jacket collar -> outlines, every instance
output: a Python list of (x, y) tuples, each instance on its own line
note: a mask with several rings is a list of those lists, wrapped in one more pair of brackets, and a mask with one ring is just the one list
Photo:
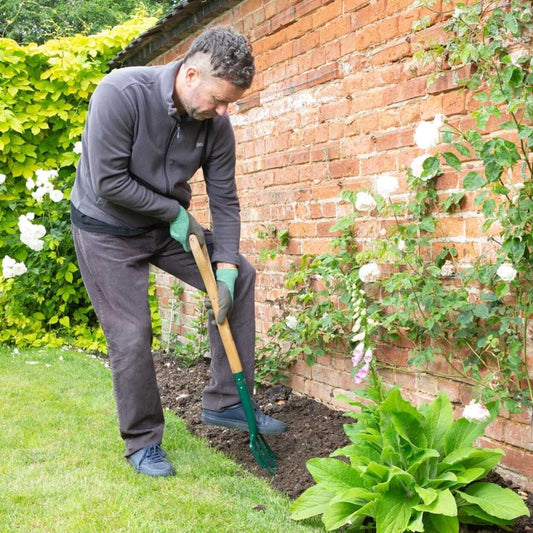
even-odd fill
[(162, 72), (160, 80), (160, 92), (162, 100), (168, 115), (180, 120), (180, 117), (175, 107), (173, 99), (173, 93), (177, 74), (184, 60), (180, 60), (178, 61), (174, 61), (164, 66)]

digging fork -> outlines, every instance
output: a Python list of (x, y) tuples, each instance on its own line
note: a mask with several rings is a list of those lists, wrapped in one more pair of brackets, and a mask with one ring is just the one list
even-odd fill
[[(262, 434), (258, 433), (254, 409), (248, 388), (245, 381), (241, 361), (227, 319), (221, 324), (217, 324), (222, 341), (244, 410), (250, 434), (249, 447), (259, 466), (266, 469), (274, 476), (277, 465), (277, 457), (266, 441)], [(201, 245), (195, 235), (190, 235), (189, 244), (207, 291), (215, 317), (219, 308), (217, 287), (206, 245)]]

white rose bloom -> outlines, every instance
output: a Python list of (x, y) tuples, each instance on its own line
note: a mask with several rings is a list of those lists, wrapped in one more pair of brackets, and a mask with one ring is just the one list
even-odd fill
[(376, 184), (376, 190), (378, 194), (387, 199), (391, 194), (393, 194), (397, 191), (399, 187), (399, 183), (397, 178), (393, 176), (389, 175), (382, 175), (377, 179)]
[(26, 187), (28, 190), (32, 190), (34, 189), (36, 184), (32, 178), (28, 178), (26, 182)]
[(46, 230), (44, 226), (32, 223), (31, 221), (34, 217), (34, 213), (29, 213), (26, 215), (21, 215), (18, 221), (18, 225), (20, 232), (20, 237), (21, 241), (35, 251), (42, 251), (45, 242), (40, 239), (46, 234)]
[(40, 169), (36, 171), (36, 184), (39, 186), (44, 186), (48, 184), (52, 179), (58, 176), (58, 171), (56, 170), (46, 170)]
[(6, 255), (2, 261), (2, 274), (4, 278), (12, 278), (24, 274), (27, 270), (27, 269), (23, 262), (17, 262), (10, 257)]
[(77, 154), (81, 154), (82, 152), (82, 143), (83, 142), (79, 141), (75, 143), (73, 150), (73, 152)]
[(440, 129), (444, 122), (444, 115), (438, 113), (432, 122), (426, 121), (421, 121), (415, 130), (414, 139), (417, 146), (423, 150), (427, 150), (435, 147), (439, 144), (440, 138)]
[(63, 192), (59, 190), (52, 190), (49, 194), (50, 199), (54, 202), (56, 203), (60, 202), (63, 198)]
[(286, 318), (286, 324), (289, 329), (293, 330), (297, 328), (298, 323), (297, 318), (291, 315)]
[(365, 212), (371, 211), (375, 208), (377, 204), (373, 197), (369, 194), (364, 192), (357, 192), (355, 206), (357, 210)]
[(517, 270), (511, 264), (506, 262), (501, 264), (497, 270), (497, 274), (502, 280), (506, 282), (510, 282), (514, 280), (517, 274)]
[(363, 283), (371, 283), (379, 280), (381, 273), (379, 266), (375, 262), (371, 262), (361, 266), (359, 273), (359, 277)]
[(456, 273), (456, 268), (454, 264), (449, 260), (446, 260), (444, 264), (441, 268), (441, 276), (446, 277), (450, 277), (455, 275)]
[[(418, 178), (421, 178), (423, 171), (424, 171), (423, 166), (424, 161), (431, 156), (428, 154), (424, 154), (417, 157), (412, 161), (411, 166), (411, 170), (413, 175)], [(423, 178), (424, 182), (428, 180), (433, 176), (428, 176)]]
[(470, 422), (482, 423), (487, 421), (490, 417), (490, 413), (487, 408), (483, 405), (479, 403), (473, 400), (464, 408), (463, 417)]
[(403, 239), (399, 239), (397, 245), (399, 250), (402, 252), (406, 250), (406, 244), (404, 240)]
[(6, 175), (0, 173), (0, 184), (3, 184), (6, 180)]

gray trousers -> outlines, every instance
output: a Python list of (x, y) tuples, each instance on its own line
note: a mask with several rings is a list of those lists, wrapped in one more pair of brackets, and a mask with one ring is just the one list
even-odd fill
[[(84, 283), (106, 338), (111, 368), (121, 436), (125, 442), (127, 456), (148, 445), (161, 444), (164, 430), (164, 419), (151, 351), (152, 333), (151, 318), (148, 299), (149, 263), (154, 265), (196, 288), (206, 290), (191, 253), (186, 253), (178, 242), (171, 238), (167, 228), (158, 228), (140, 236), (126, 237), (84, 231), (74, 226), (72, 230), (79, 266)], [(253, 388), (255, 337), (254, 290), (256, 269), (241, 255), (238, 278), (236, 282), (234, 306), (229, 322), (242, 363), (244, 373), (250, 392)], [(218, 411), (240, 402), (232, 374), (216, 326), (208, 324), (212, 359), (211, 374), (202, 398), (203, 407)], [(212, 243), (212, 234), (206, 230), (208, 249)]]

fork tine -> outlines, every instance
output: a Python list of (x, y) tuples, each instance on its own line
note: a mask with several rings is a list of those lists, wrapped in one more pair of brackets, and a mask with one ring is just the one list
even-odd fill
[(277, 468), (277, 457), (261, 434), (257, 435), (252, 434), (250, 440), (249, 447), (256, 460), (261, 467), (267, 469), (271, 475), (275, 475), (275, 468)]

